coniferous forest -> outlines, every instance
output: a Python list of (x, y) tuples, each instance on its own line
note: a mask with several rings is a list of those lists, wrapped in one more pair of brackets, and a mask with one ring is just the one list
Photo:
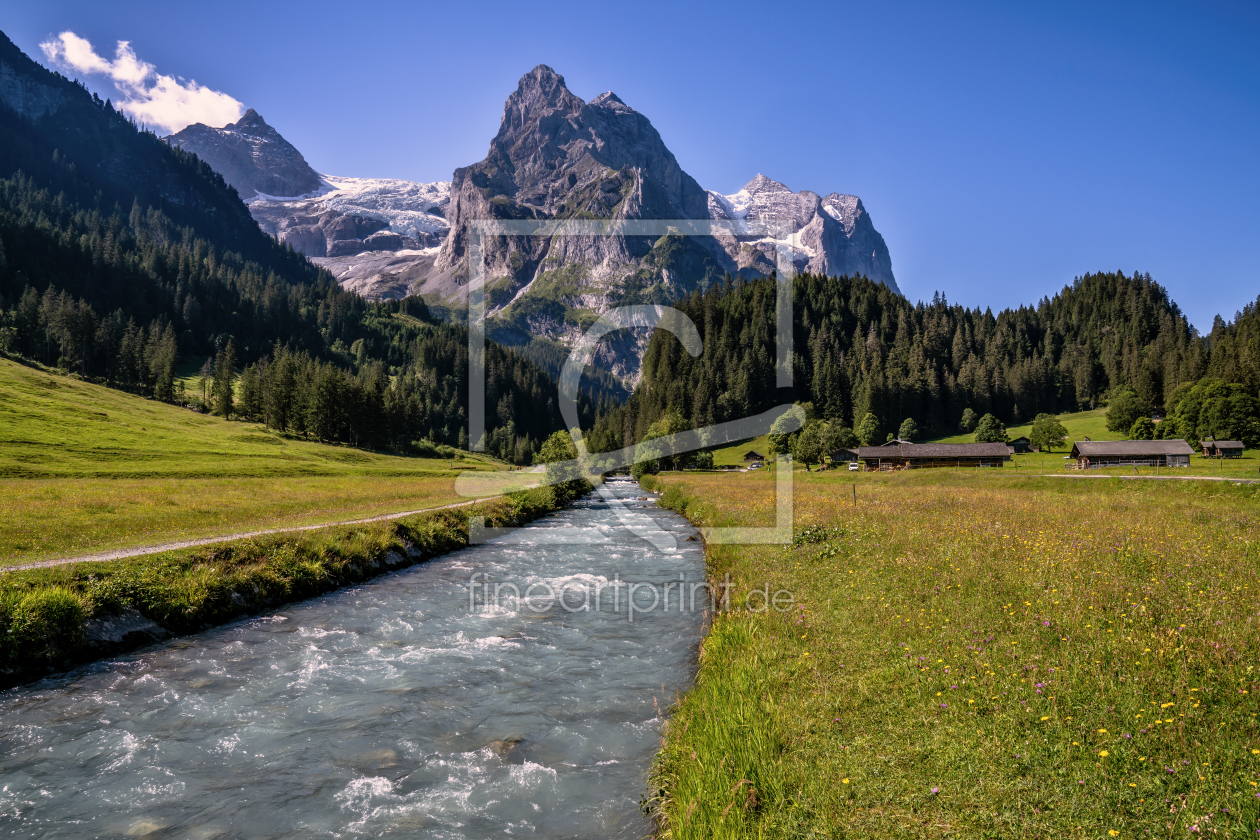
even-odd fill
[[(38, 82), (48, 110), (35, 120), (0, 106), (0, 351), (66, 370), (82, 377), (164, 401), (178, 401), (176, 369), (182, 363), (220, 362), (218, 400), (204, 396), (219, 412), (261, 420), (274, 428), (365, 447), (428, 450), (441, 445), (467, 448), (467, 336), (465, 328), (436, 322), (420, 299), (375, 304), (340, 288), (329, 274), (262, 232), (234, 190), (204, 162), (144, 131), (85, 88), (32, 62), (7, 39), (0, 39), (0, 57)], [(527, 464), (544, 437), (562, 426), (554, 381), (541, 367), (513, 352), (487, 343), (487, 450), (505, 460)], [(224, 400), (234, 374), (243, 369), (235, 399)], [(593, 405), (583, 397), (579, 409), (590, 418)]]
[[(810, 403), (817, 417), (854, 429), (871, 414), (878, 425), (875, 439), (881, 441), (911, 419), (922, 438), (958, 434), (963, 418), (991, 414), (1004, 423), (1027, 422), (1039, 415), (1086, 410), (1118, 398), (1138, 414), (1166, 414), (1177, 420), (1179, 406), (1195, 412), (1185, 429), (1174, 423), (1161, 425), (1166, 434), (1197, 439), (1215, 430), (1220, 437), (1260, 437), (1260, 301), (1249, 305), (1229, 323), (1218, 317), (1210, 336), (1198, 336), (1166, 292), (1148, 274), (1089, 274), (1035, 305), (994, 313), (951, 304), (939, 294), (929, 303), (914, 304), (867, 278), (800, 276), (794, 279), (794, 387), (775, 388), (774, 347), (775, 291), (774, 280), (730, 281), (676, 304), (696, 325), (705, 343), (702, 355), (693, 359), (671, 333), (657, 332), (645, 355), (642, 380), (624, 410), (602, 416), (591, 436), (592, 448), (601, 451), (640, 441), (666, 415), (681, 418), (685, 429), (752, 415), (789, 402)], [(1205, 421), (1187, 397), (1214, 384), (1218, 394), (1239, 399), (1222, 410), (1239, 415), (1228, 421)]]

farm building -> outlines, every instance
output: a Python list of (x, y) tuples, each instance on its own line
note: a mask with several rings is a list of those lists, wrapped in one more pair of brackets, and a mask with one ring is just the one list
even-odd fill
[(754, 450), (750, 450), (743, 454), (743, 460), (746, 462), (755, 462), (764, 461), (764, 456), (760, 453)]
[(858, 447), (851, 450), (843, 450), (832, 455), (833, 462), (841, 460), (861, 459), (868, 469), (879, 470), (942, 467), (1000, 467), (1011, 458), (1010, 447), (1005, 443), (992, 443), (944, 444), (923, 444), (903, 443), (892, 445)]
[(1025, 454), (1029, 453), (1031, 444), (1030, 439), (1026, 436), (1022, 436), (1011, 440), (1007, 443), (1012, 449), (1015, 454)]
[(1157, 466), (1188, 467), (1193, 450), (1185, 440), (1169, 440), (1089, 441), (1074, 442), (1071, 454), (1080, 470), (1116, 466)]
[(1241, 458), (1244, 447), (1242, 441), (1216, 441), (1212, 439), (1202, 440), (1202, 454), (1206, 457), (1237, 458)]

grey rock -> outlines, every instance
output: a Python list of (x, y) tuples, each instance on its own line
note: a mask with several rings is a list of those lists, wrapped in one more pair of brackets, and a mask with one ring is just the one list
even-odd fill
[(514, 736), (506, 738), (493, 740), (487, 745), (489, 749), (502, 759), (506, 761), (512, 758), (517, 751), (520, 745), (524, 743), (524, 738)]
[(146, 644), (171, 638), (172, 634), (153, 621), (144, 617), (134, 609), (128, 608), (118, 616), (89, 619), (84, 625), (85, 641), (90, 647), (98, 649), (105, 653), (130, 649)]
[[(709, 192), (709, 209), (713, 219), (791, 219), (796, 225), (800, 247), (793, 251), (792, 256), (796, 270), (827, 275), (864, 275), (898, 292), (886, 243), (874, 227), (858, 196), (831, 193), (824, 197), (810, 191), (793, 192), (783, 184), (759, 174), (735, 194), (728, 197)], [(753, 268), (765, 271), (773, 267), (774, 247), (770, 240), (748, 237), (737, 237), (738, 248), (727, 248), (741, 269)]]
[(364, 241), (367, 250), (376, 251), (394, 251), (401, 250), (410, 246), (415, 248), (415, 240), (390, 231), (380, 231), (367, 237)]
[(436, 252), (431, 248), (428, 252), (396, 252), (366, 251), (355, 254), (335, 257), (312, 258), (311, 261), (332, 273), (342, 287), (373, 299), (400, 299), (407, 296), (418, 282), (431, 273)]
[(261, 193), (276, 196), (298, 196), (314, 192), (323, 186), (323, 180), (309, 165), (298, 150), (251, 108), (235, 123), (217, 129), (197, 122), (168, 137), (167, 142), (193, 153), (208, 163), (247, 201)]
[(339, 239), (330, 241), (327, 243), (327, 256), (334, 257), (354, 255), (367, 250), (367, 247), (362, 239)]
[(0, 62), (0, 101), (12, 109), (20, 116), (32, 120), (57, 112), (66, 101), (66, 94), (48, 85), (43, 84), (4, 62)]

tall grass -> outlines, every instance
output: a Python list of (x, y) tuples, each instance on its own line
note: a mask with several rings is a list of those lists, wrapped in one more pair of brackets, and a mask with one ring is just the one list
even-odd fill
[[(1087, 837), (1256, 836), (1260, 821), (1260, 527), (1257, 490), (1232, 486), (1105, 482), (1078, 485), (1009, 476), (964, 481), (942, 471), (858, 479), (797, 476), (796, 526), (813, 537), (790, 547), (742, 546), (709, 551), (710, 574), (732, 576), (735, 612), (716, 616), (694, 689), (679, 702), (653, 777), (654, 814), (665, 837)], [(670, 501), (695, 520), (711, 524), (762, 524), (773, 504), (773, 482), (762, 476), (658, 477)], [(788, 613), (749, 614), (738, 610), (745, 593), (764, 584), (793, 591), (797, 601)], [(761, 782), (755, 804), (738, 787), (743, 779)]]

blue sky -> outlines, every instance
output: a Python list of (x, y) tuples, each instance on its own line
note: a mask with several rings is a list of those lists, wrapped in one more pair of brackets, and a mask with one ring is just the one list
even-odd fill
[[(998, 308), (1034, 302), (1089, 270), (1145, 270), (1166, 287), (1197, 327), (1206, 331), (1218, 312), (1228, 319), (1260, 291), (1260, 4), (1215, 3), (902, 3), (525, 4), (491, 3), (107, 3), (49, 1), (8, 6), (0, 26), (25, 52), (46, 64), (38, 44), (68, 29), (87, 39), (107, 58), (121, 39), (160, 73), (189, 78), (255, 108), (302, 151), (315, 168), (329, 174), (447, 180), (454, 168), (483, 158), (517, 78), (538, 63), (550, 64), (585, 100), (609, 89), (649, 117), (686, 170), (706, 187), (732, 193), (759, 171), (798, 190), (857, 193), (888, 243), (898, 284), (911, 300), (930, 299), (936, 289), (963, 305)], [(89, 86), (117, 99), (112, 83), (98, 75)]]

